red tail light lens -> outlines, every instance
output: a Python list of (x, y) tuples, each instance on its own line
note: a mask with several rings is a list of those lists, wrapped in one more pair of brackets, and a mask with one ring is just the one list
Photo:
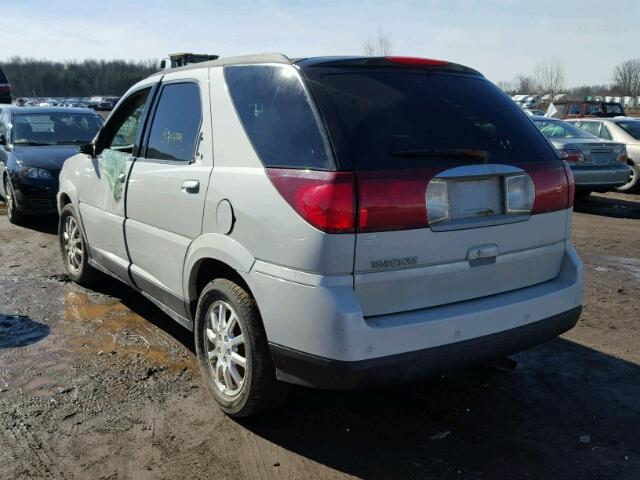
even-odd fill
[(434, 59), (421, 58), (417, 57), (397, 56), (388, 56), (384, 59), (389, 62), (394, 63), (405, 65), (418, 66), (446, 66), (450, 64), (450, 62)]
[(358, 231), (364, 232), (398, 230), (422, 228), (427, 227), (426, 189), (429, 182), (441, 169), (432, 169), (358, 172)]
[(0, 84), (0, 93), (11, 93), (11, 85), (9, 84)]
[(558, 150), (559, 156), (563, 160), (570, 163), (583, 162), (585, 159), (583, 154), (581, 151), (577, 150), (565, 149), (567, 150)]
[[(536, 194), (532, 214), (545, 213), (567, 209), (572, 205), (573, 199), (567, 174), (565, 170), (565, 162), (545, 162), (523, 165), (521, 166), (530, 176), (534, 182)], [(573, 185), (573, 178), (571, 175), (571, 185)]]
[(303, 219), (320, 230), (330, 233), (353, 233), (355, 229), (355, 184), (353, 172), (332, 172), (268, 168), (267, 173), (272, 182), (283, 197)]

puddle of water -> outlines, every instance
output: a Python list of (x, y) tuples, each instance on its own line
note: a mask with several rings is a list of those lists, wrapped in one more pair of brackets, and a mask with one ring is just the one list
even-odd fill
[(0, 314), (0, 349), (7, 348), (23, 347), (38, 342), (49, 335), (50, 329), (47, 325), (33, 320), (28, 317), (20, 315), (6, 315)]
[(134, 312), (117, 300), (110, 300), (104, 303), (97, 302), (84, 293), (76, 292), (68, 292), (65, 297), (66, 311), (65, 318), (73, 326), (80, 330), (80, 336), (76, 330), (69, 342), (73, 349), (79, 351), (88, 351), (106, 354), (114, 353), (120, 356), (135, 355), (142, 356), (173, 371), (180, 371), (186, 368), (195, 371), (196, 365), (192, 355), (182, 357), (171, 351), (171, 339), (163, 338), (166, 334), (155, 327), (147, 320)]

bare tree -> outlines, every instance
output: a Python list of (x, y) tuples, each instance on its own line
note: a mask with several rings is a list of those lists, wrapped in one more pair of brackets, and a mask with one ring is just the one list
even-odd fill
[(550, 94), (552, 99), (563, 90), (565, 86), (565, 76), (563, 64), (557, 59), (546, 60), (537, 65), (534, 71), (534, 76), (539, 87), (541, 94)]
[(367, 39), (363, 45), (363, 52), (365, 56), (385, 56), (390, 54), (392, 49), (393, 43), (391, 34), (383, 31), (379, 28), (377, 35), (374, 37)]
[(621, 95), (634, 97), (640, 95), (640, 59), (630, 59), (616, 66), (614, 70), (614, 77), (613, 77), (615, 88)]
[(506, 81), (499, 81), (495, 84), (504, 92), (510, 94), (513, 90), (513, 86), (512, 82)]
[(518, 75), (512, 82), (513, 87), (513, 91), (518, 94), (530, 94), (534, 93), (539, 89), (534, 78), (530, 76), (522, 75)]

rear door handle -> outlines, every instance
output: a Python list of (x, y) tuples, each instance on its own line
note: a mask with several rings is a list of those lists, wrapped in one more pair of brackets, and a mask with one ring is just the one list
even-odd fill
[(182, 185), (181, 189), (183, 192), (192, 194), (199, 193), (200, 182), (197, 180), (186, 180)]

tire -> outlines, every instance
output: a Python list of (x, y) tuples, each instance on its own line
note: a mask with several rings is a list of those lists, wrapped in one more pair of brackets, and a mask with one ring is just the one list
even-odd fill
[[(265, 333), (256, 303), (252, 296), (239, 285), (227, 279), (219, 278), (208, 283), (199, 297), (195, 323), (195, 342), (198, 361), (203, 378), (209, 391), (226, 414), (233, 417), (247, 417), (276, 406), (283, 399), (286, 392), (285, 386), (275, 379), (275, 369), (270, 354)], [(241, 335), (243, 342), (234, 344)]]
[(617, 188), (618, 192), (631, 193), (636, 192), (640, 190), (640, 165), (634, 164), (629, 164), (632, 171), (631, 176), (630, 182), (622, 186)]
[[(72, 204), (68, 204), (62, 210), (60, 214), (58, 231), (59, 243), (63, 261), (66, 270), (71, 280), (80, 285), (86, 285), (94, 281), (97, 275), (97, 271), (88, 263), (88, 245), (79, 224)], [(68, 249), (74, 248), (73, 253)]]
[(7, 175), (4, 180), (4, 185), (5, 199), (7, 211), (7, 215), (8, 219), (12, 224), (17, 225), (23, 225), (25, 220), (24, 214), (20, 211), (15, 201), (15, 195), (10, 180)]
[(576, 190), (574, 200), (577, 202), (581, 202), (585, 200), (589, 197), (592, 192), (588, 190)]

